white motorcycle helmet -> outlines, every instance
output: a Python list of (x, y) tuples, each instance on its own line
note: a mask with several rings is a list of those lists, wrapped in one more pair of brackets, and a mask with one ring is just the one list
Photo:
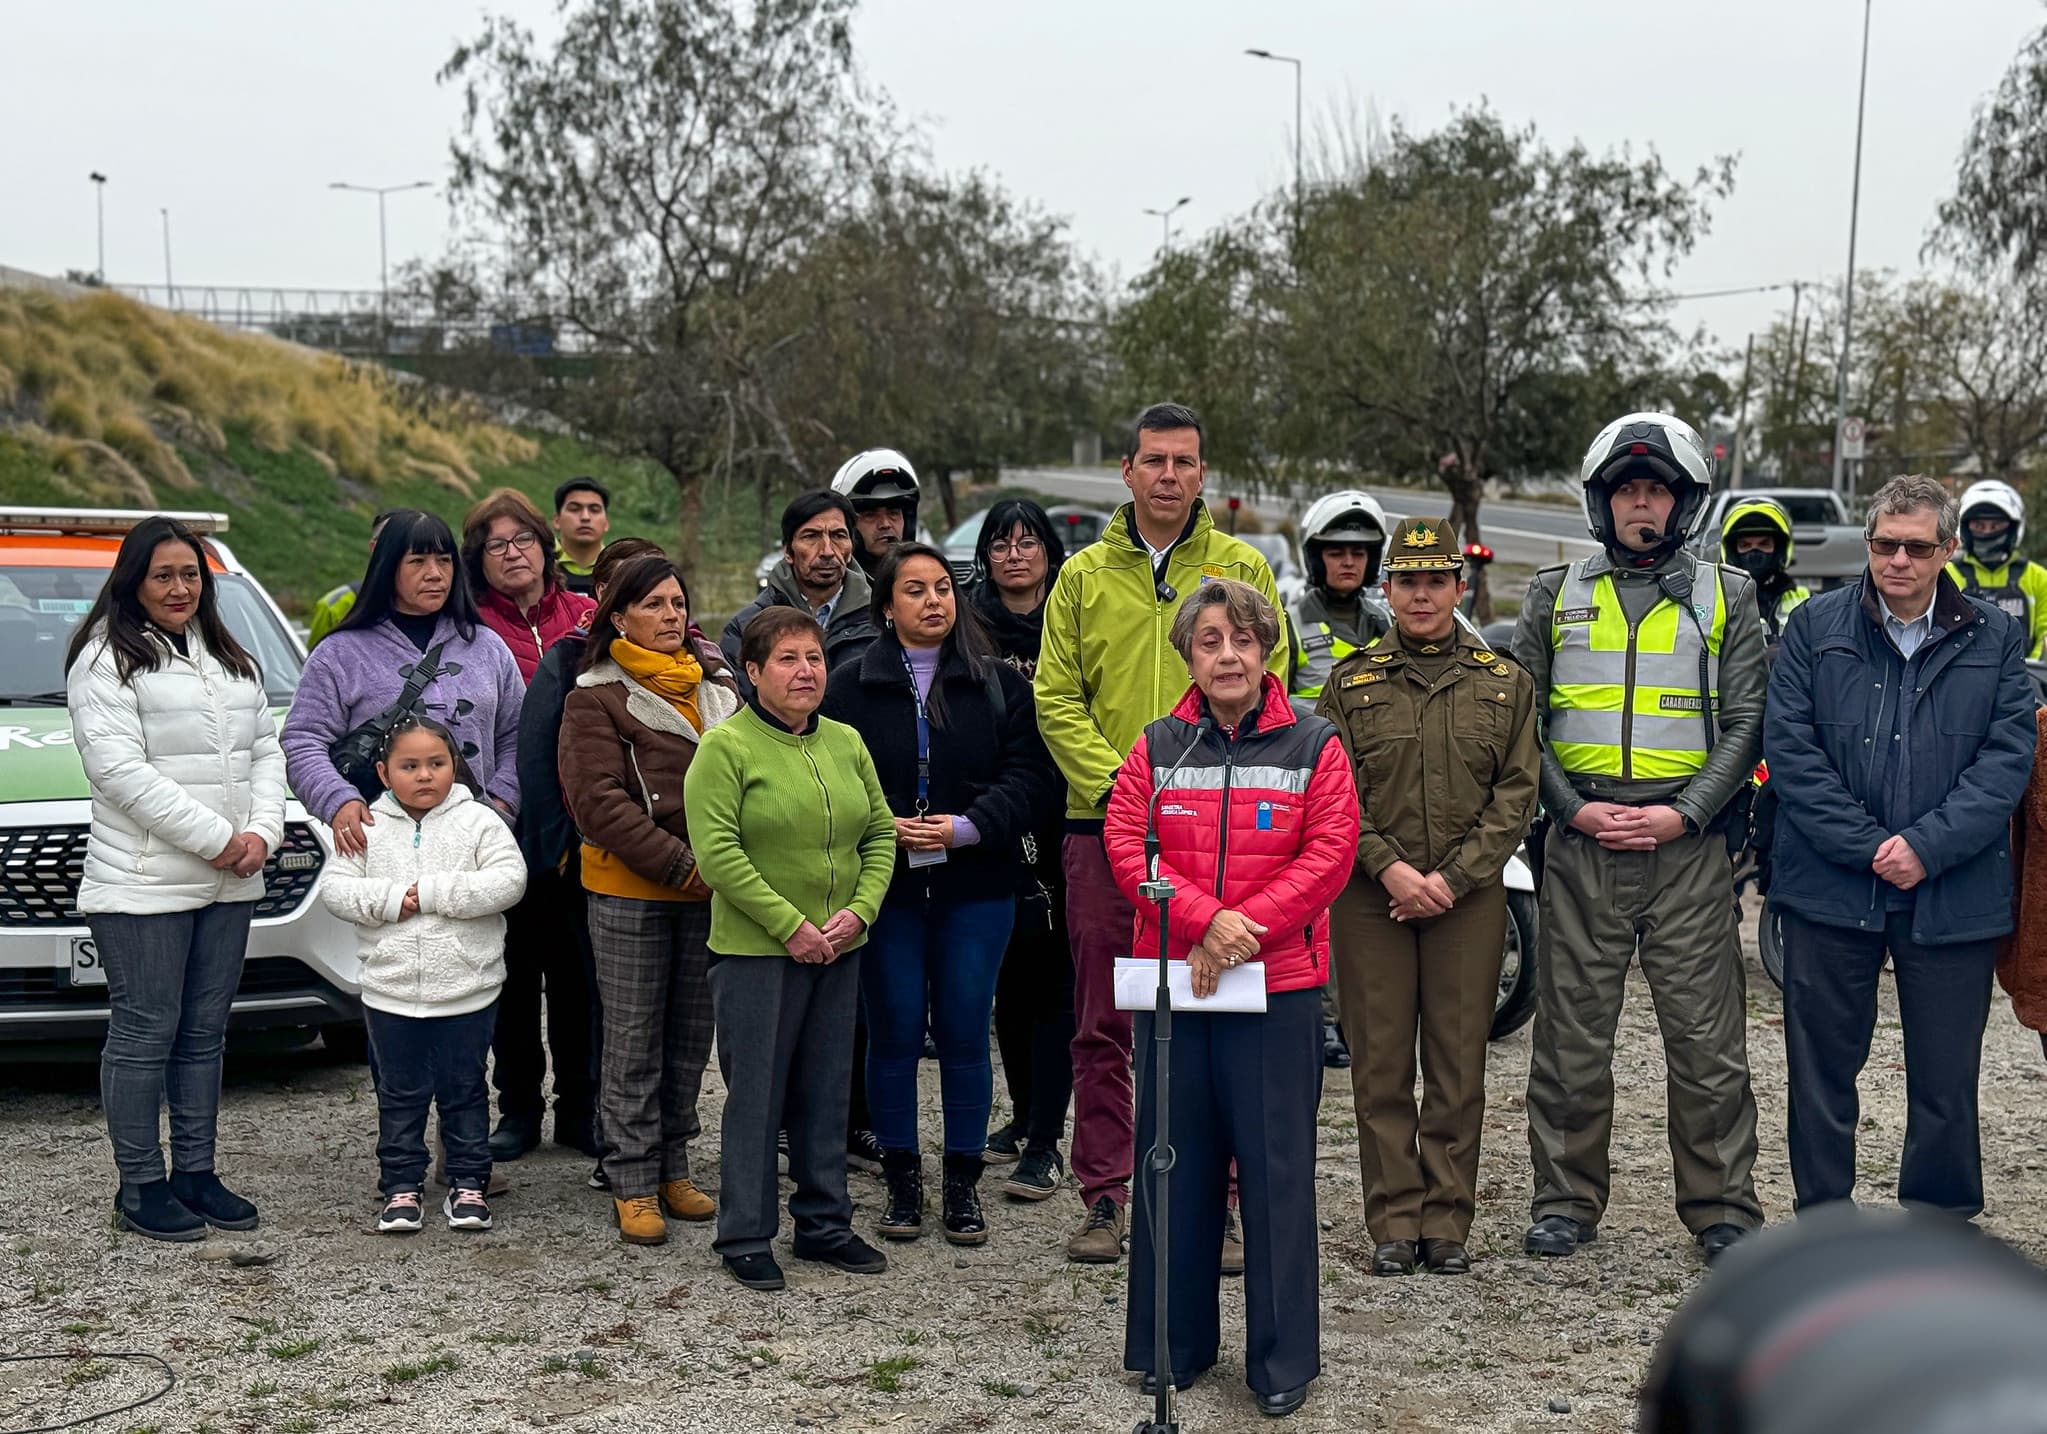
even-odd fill
[(849, 499), (856, 509), (886, 503), (904, 507), (913, 519), (920, 497), (920, 485), (913, 466), (904, 454), (894, 449), (876, 448), (857, 453), (842, 465), (831, 481), (831, 489)]
[(1300, 533), (1302, 552), (1310, 583), (1319, 587), (1325, 582), (1321, 546), (1332, 543), (1355, 543), (1371, 546), (1372, 554), (1363, 583), (1368, 591), (1378, 580), (1388, 525), (1382, 505), (1368, 494), (1351, 489), (1327, 495), (1310, 506), (1301, 520)]
[[(1986, 568), (1996, 569), (2005, 566), (2016, 551), (2023, 536), (2025, 513), (2023, 499), (2013, 487), (1999, 480), (1984, 480), (1973, 484), (1963, 493), (1960, 501), (1961, 543), (1965, 552)], [(2007, 518), (2011, 527), (1993, 537), (1979, 538), (1971, 534), (1969, 524), (1972, 518)]]
[[(1710, 495), (1712, 467), (1707, 448), (1697, 432), (1682, 420), (1664, 413), (1640, 412), (1626, 415), (1608, 424), (1588, 448), (1581, 466), (1581, 499), (1590, 534), (1612, 554), (1626, 556), (1630, 564), (1651, 564), (1688, 542), (1705, 512)], [(1610, 499), (1614, 488), (1636, 477), (1651, 477), (1667, 485), (1677, 503), (1655, 549), (1639, 553), (1620, 543), (1613, 529)]]

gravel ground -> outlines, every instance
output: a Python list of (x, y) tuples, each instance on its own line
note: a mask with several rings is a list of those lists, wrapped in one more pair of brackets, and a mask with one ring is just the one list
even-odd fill
[[(231, 1061), (221, 1133), (221, 1170), (264, 1209), (262, 1230), (204, 1246), (168, 1247), (110, 1232), (111, 1167), (89, 1062), (0, 1065), (0, 1353), (70, 1356), (50, 1363), (0, 1363), (0, 1429), (13, 1431), (116, 1406), (159, 1387), (161, 1372), (87, 1352), (154, 1351), (177, 1371), (176, 1391), (146, 1408), (91, 1425), (102, 1430), (327, 1431), (389, 1426), (601, 1430), (833, 1430), (1128, 1429), (1147, 1405), (1120, 1366), (1124, 1269), (1068, 1266), (1060, 1247), (1079, 1206), (1071, 1190), (1040, 1206), (993, 1202), (989, 1245), (958, 1253), (935, 1238), (892, 1248), (889, 1274), (863, 1280), (788, 1261), (791, 1287), (779, 1296), (742, 1292), (716, 1269), (707, 1226), (677, 1226), (667, 1247), (632, 1250), (615, 1239), (605, 1197), (585, 1188), (586, 1160), (550, 1146), (514, 1166), (494, 1233), (463, 1237), (434, 1226), (408, 1241), (372, 1235), (374, 1109), (365, 1071), (310, 1051), (244, 1046)], [(1620, 1031), (1615, 1199), (1597, 1243), (1566, 1262), (1539, 1263), (1518, 1254), (1529, 1182), (1522, 1116), (1528, 1033), (1495, 1047), (1472, 1277), (1369, 1278), (1348, 1080), (1336, 1071), (1325, 1088), (1319, 1170), (1324, 1376), (1291, 1428), (1446, 1434), (1627, 1428), (1635, 1389), (1666, 1319), (1698, 1281), (1702, 1264), (1671, 1211), (1660, 1054), (1650, 1004), (1637, 980)], [(1983, 1073), (1988, 1226), (2038, 1258), (2047, 1255), (2047, 1224), (2032, 1191), (2042, 1167), (2041, 1052), (1998, 999)], [(1779, 1003), (1751, 958), (1750, 1049), (1763, 1121), (1760, 1185), (1772, 1219), (1789, 1216)], [(1865, 1086), (1864, 1198), (1892, 1199), (1903, 1122), (1903, 1066), (1889, 986)], [(1260, 1424), (1242, 1384), (1241, 1295), (1225, 1291), (1223, 1362), (1180, 1402), (1184, 1429), (1244, 1429)], [(859, 1224), (877, 1215), (879, 1182), (854, 1175)], [(925, 1129), (936, 1130), (936, 1069), (925, 1066)], [(704, 1100), (713, 1133), (722, 1090), (713, 1078)], [(715, 1178), (715, 1134), (697, 1164)]]

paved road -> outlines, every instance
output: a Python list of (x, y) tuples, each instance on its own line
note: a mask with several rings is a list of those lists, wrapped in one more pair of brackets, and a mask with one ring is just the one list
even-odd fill
[[(1596, 550), (1578, 508), (1512, 501), (1490, 501), (1481, 510), (1482, 534), (1501, 562), (1540, 566), (1571, 559)], [(1074, 502), (1110, 509), (1129, 494), (1120, 477), (1107, 470), (1062, 468), (1005, 469), (1003, 481)], [(1424, 494), (1414, 489), (1367, 489), (1395, 520), (1412, 512), (1447, 514), (1449, 505), (1446, 494)], [(1246, 499), (1246, 504), (1266, 519), (1277, 522), (1293, 516), (1288, 504), (1270, 499)], [(1227, 496), (1227, 488), (1216, 484), (1207, 495), (1218, 508)]]

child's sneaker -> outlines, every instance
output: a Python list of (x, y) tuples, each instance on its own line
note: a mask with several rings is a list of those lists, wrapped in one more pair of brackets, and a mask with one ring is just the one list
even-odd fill
[(421, 1193), (415, 1190), (404, 1190), (391, 1194), (380, 1212), (376, 1227), (379, 1234), (407, 1234), (419, 1232), (423, 1226), (423, 1210)]
[(451, 1189), (443, 1205), (448, 1227), (452, 1230), (489, 1230), (492, 1226), (492, 1216), (483, 1192), (472, 1186), (458, 1185)]

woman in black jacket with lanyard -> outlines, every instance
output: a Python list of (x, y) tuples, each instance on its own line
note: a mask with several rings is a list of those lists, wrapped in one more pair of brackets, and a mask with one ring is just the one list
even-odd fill
[(1057, 802), (1057, 778), (1037, 732), (1030, 687), (1014, 669), (996, 659), (976, 619), (957, 604), (951, 571), (941, 553), (920, 543), (892, 547), (875, 574), (872, 605), (884, 633), (828, 691), (822, 713), (857, 729), (866, 743), (897, 823), (897, 871), (870, 937), (860, 979), (869, 1028), (868, 1097), (890, 1197), (879, 1231), (887, 1239), (913, 1239), (922, 1234), (922, 1180), (917, 1128), (916, 1077), (928, 1010), (939, 1055), (945, 1119), (943, 1220), (948, 1241), (979, 1245), (987, 1236), (977, 1191), (993, 1094), (988, 1032), (998, 972), (1014, 919), (1019, 843)]
[[(1003, 960), (996, 994), (995, 1029), (1011, 1104), (1011, 1118), (988, 1136), (986, 1160), (991, 1164), (1014, 1164), (1002, 1191), (1013, 1198), (1041, 1201), (1054, 1193), (1065, 1173), (1060, 1148), (1071, 1097), (1074, 973), (1065, 915), (1065, 886), (1060, 856), (1064, 825), (1057, 807), (1022, 840), (1017, 918)], [(1066, 554), (1061, 536), (1042, 506), (1026, 498), (998, 501), (987, 513), (975, 548), (979, 580), (970, 592), (969, 606), (988, 631), (999, 657), (1029, 681), (1034, 677), (1042, 639), (1044, 602)]]

